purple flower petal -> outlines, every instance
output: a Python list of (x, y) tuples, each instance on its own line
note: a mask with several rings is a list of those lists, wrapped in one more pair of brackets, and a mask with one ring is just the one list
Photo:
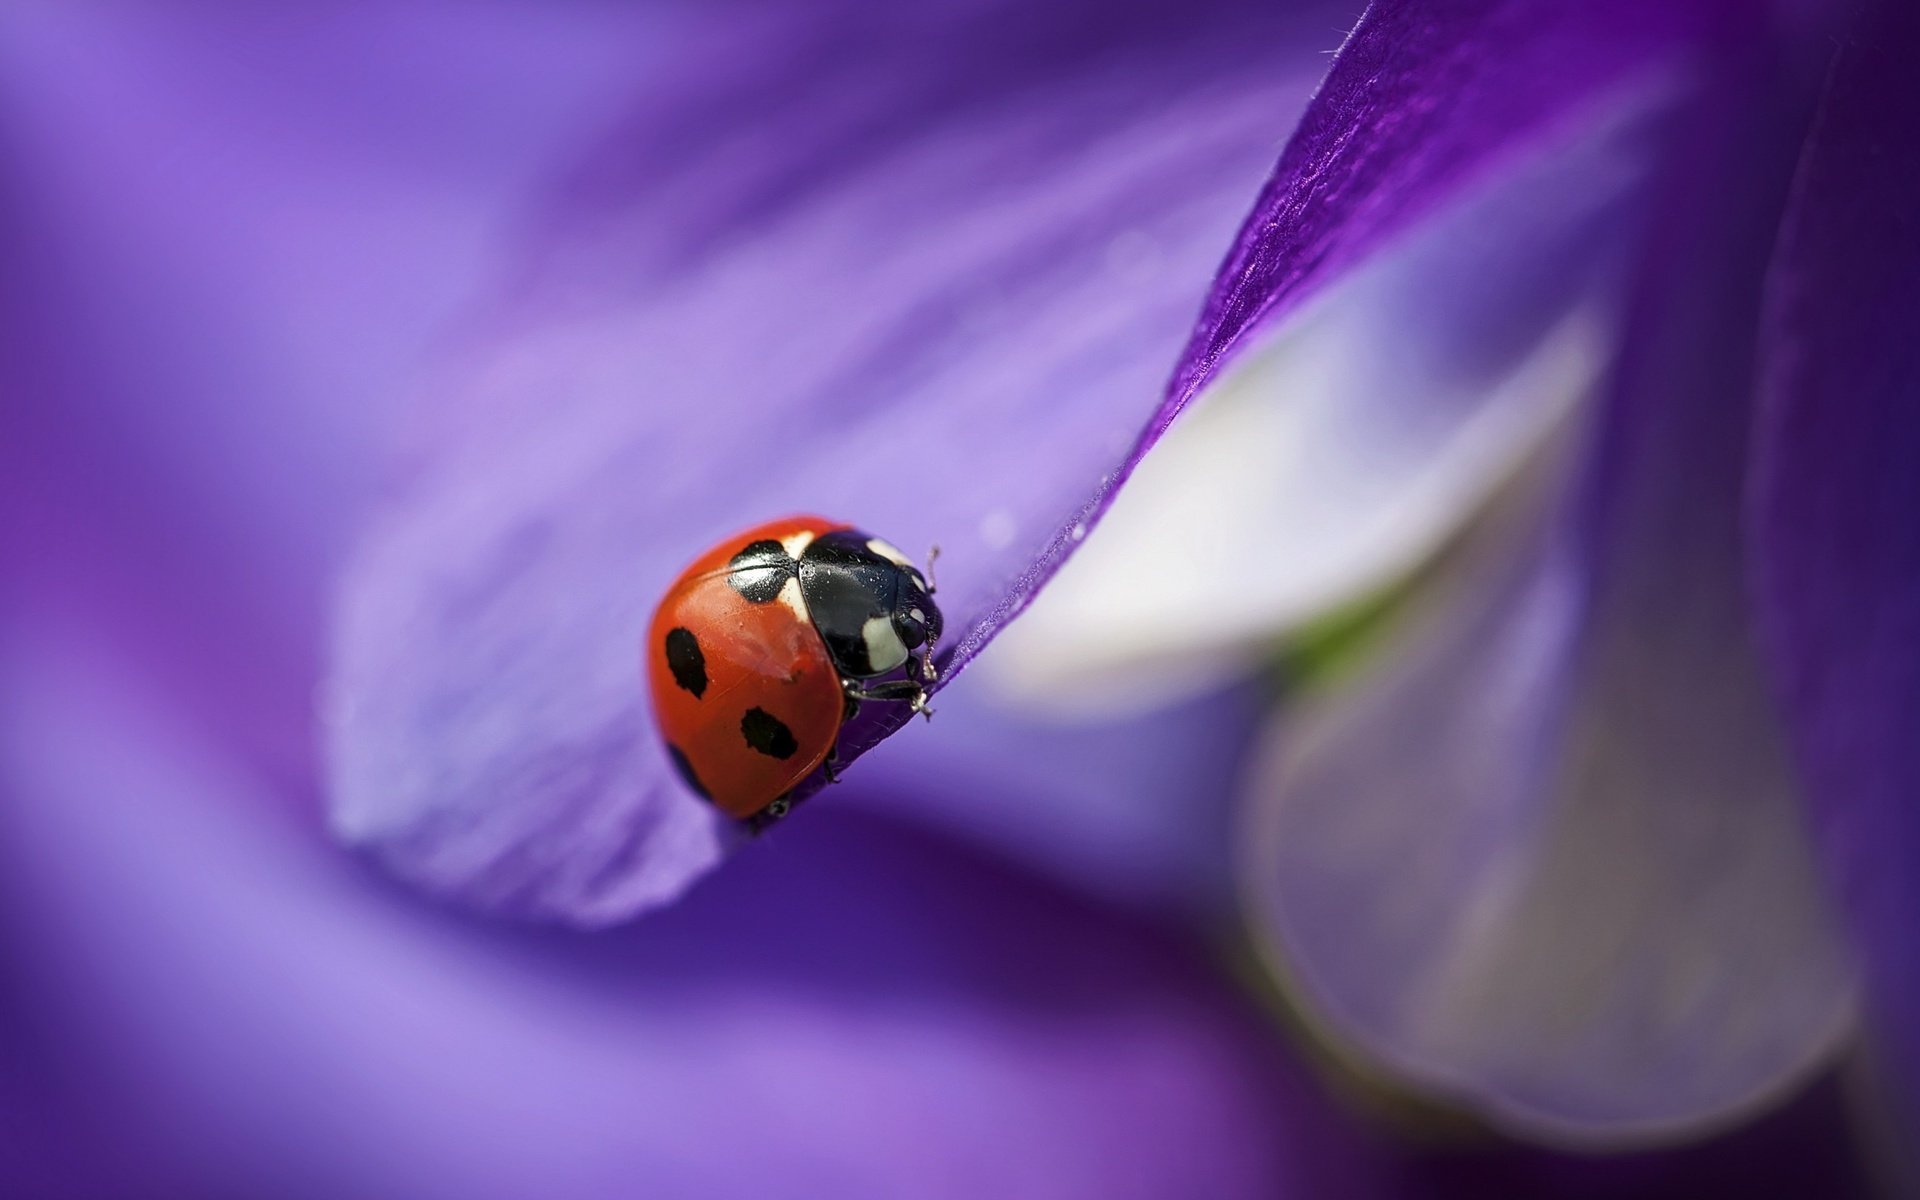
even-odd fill
[[(282, 817), (260, 783), (180, 724), (162, 699), (90, 658), (84, 632), (53, 637), (47, 621), (15, 656), (0, 701), (0, 771), (5, 782), (6, 1006), (0, 1046), (40, 1125), (99, 1139), (77, 1158), (0, 1155), (0, 1192), (11, 1194), (461, 1197), (792, 1196), (1274, 1196), (1373, 1188), (1361, 1138), (1316, 1104), (1256, 1013), (1185, 947), (1152, 930), (930, 839), (845, 813), (819, 817), (653, 922), (603, 936), (498, 928), (423, 910)], [(0, 1146), (20, 1129), (0, 1112)]]
[[(1554, 146), (1429, 221), (1340, 282), (1285, 331), (1238, 362), (1158, 444), (1091, 539), (980, 663), (968, 686), (944, 693), (932, 728), (875, 751), (828, 800), (869, 805), (961, 833), (1106, 896), (1217, 916), (1231, 906), (1231, 809), (1268, 688), (1251, 682), (1275, 633), (1380, 587), (1457, 528), (1564, 420), (1594, 382), (1618, 318), (1622, 257), (1641, 214), (1633, 196), (1657, 147), (1643, 104), (1671, 91), (1635, 97), (1614, 127), (1583, 131), (1571, 146)], [(899, 803), (921, 774), (968, 781), (951, 806)]]
[(1522, 521), (1461, 562), (1449, 597), (1381, 653), (1380, 665), (1352, 689), (1280, 731), (1260, 786), (1245, 866), (1249, 901), (1301, 1003), (1357, 1053), (1528, 1134), (1606, 1143), (1693, 1131), (1779, 1097), (1817, 1065), (1850, 1026), (1850, 977), (1800, 834), (1797, 786), (1748, 630), (1741, 523), (1759, 287), (1806, 111), (1793, 76), (1745, 55), (1731, 63), (1678, 130), (1621, 355), (1574, 503), (1548, 521), (1538, 495), (1521, 498)]
[(1773, 655), (1783, 675), (1829, 876), (1842, 893), (1865, 951), (1867, 980), (1881, 1045), (1915, 1115), (1920, 1115), (1920, 861), (1920, 464), (1920, 165), (1920, 97), (1912, 76), (1920, 45), (1920, 18), (1909, 4), (1881, 2), (1840, 47), (1821, 115), (1811, 135), (1771, 282), (1771, 308), (1765, 338), (1767, 405), (1760, 428), (1761, 471), (1755, 500), (1761, 593)]
[(1067, 720), (997, 703), (991, 689), (973, 686), (946, 692), (927, 731), (877, 747), (843, 785), (820, 796), (822, 806), (850, 805), (911, 820), (993, 849), (1011, 860), (1118, 903), (1166, 914), (1186, 912), (1212, 919), (1230, 918), (1234, 903), (1230, 874), (1233, 784), (1259, 731), (1267, 697), (1262, 686), (1244, 683), (1118, 720)]
[(1363, 602), (1431, 556), (1556, 431), (1603, 368), (1618, 316), (1625, 250), (1643, 215), (1642, 188), (1657, 147), (1657, 115), (1675, 89), (1656, 86), (1620, 96), (1617, 107), (1473, 188), (1332, 287), (1273, 337), (1240, 357), (1154, 448), (1089, 541), (1014, 626), (981, 670), (1033, 706), (1075, 712), (1129, 710), (1259, 671), (1273, 640), (1342, 606)]
[(0, 74), (6, 90), (5, 296), (12, 331), (0, 369), (9, 398), (3, 487), (17, 488), (24, 563), (47, 585), (78, 594), (170, 679), (176, 700), (228, 730), (229, 745), (289, 770), (311, 769), (311, 701), (281, 685), (313, 675), (313, 628), (374, 476), (371, 442), (387, 423), (406, 374), (466, 297), (494, 276), (502, 226), (535, 177), (550, 175), (581, 123), (629, 92), (636, 53), (620, 50), (658, 20), (604, 6), (520, 6), (485, 20), (417, 0), (375, 5), (157, 8), (115, 5), (8, 5), (0, 15)]
[(1356, 27), (1263, 192), (1221, 273), (1160, 419), (1163, 426), (1251, 328), (1305, 297), (1312, 287), (1364, 255), (1398, 228), (1430, 209), (1462, 181), (1544, 130), (1575, 115), (1665, 50), (1690, 37), (1716, 31), (1715, 6), (1641, 2), (1570, 6), (1533, 4), (1523, 0), (1468, 0), (1448, 5), (1376, 4)]
[[(639, 630), (671, 574), (715, 537), (782, 512), (817, 510), (858, 522), (910, 549), (939, 542), (949, 679), (1049, 576), (1213, 362), (1252, 321), (1365, 251), (1516, 142), (1583, 108), (1674, 38), (1667, 12), (1473, 3), (1429, 20), (1408, 6), (1375, 10), (1344, 52), (1246, 236), (1172, 401), (1155, 408), (1207, 271), (1327, 28), (1320, 16), (1230, 4), (952, 12), (876, 23), (824, 7), (674, 53), (629, 123), (569, 190), (516, 309), (486, 332), (493, 352), (450, 374), (423, 422), (414, 475), (368, 539), (346, 586), (335, 648), (332, 806), (336, 828), (417, 883), (487, 906), (604, 923), (678, 896), (736, 837), (676, 782), (651, 734), (637, 679)], [(856, 728), (844, 753), (859, 754), (899, 718)]]

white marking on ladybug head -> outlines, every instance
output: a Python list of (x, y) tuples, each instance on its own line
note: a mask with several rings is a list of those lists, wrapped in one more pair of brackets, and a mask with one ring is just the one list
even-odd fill
[(815, 533), (811, 531), (803, 531), (789, 535), (780, 540), (781, 544), (788, 556), (796, 560), (800, 558), (806, 549), (816, 537)]
[(909, 559), (898, 549), (882, 539), (872, 538), (867, 541), (867, 548), (874, 553), (900, 567), (908, 567), (912, 565)]
[(909, 652), (888, 616), (875, 616), (867, 620), (861, 628), (871, 671), (876, 674), (892, 670), (905, 662)]
[(797, 576), (789, 576), (776, 596), (777, 601), (787, 607), (803, 622), (811, 622), (811, 617)]

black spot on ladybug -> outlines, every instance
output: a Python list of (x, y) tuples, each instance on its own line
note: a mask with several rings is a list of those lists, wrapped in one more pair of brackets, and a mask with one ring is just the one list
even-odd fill
[(667, 747), (674, 767), (688, 787), (703, 799), (711, 802), (712, 797), (695, 773), (688, 759), (678, 746), (668, 743)]
[(762, 539), (748, 545), (730, 559), (728, 579), (731, 586), (745, 599), (754, 604), (768, 603), (775, 599), (786, 582), (795, 573), (797, 565), (778, 540)]
[(782, 760), (789, 758), (798, 750), (798, 744), (790, 729), (776, 717), (760, 708), (755, 707), (748, 710), (741, 720), (741, 731), (748, 745), (760, 753)]
[(708, 685), (708, 678), (703, 652), (695, 634), (683, 627), (675, 627), (666, 634), (664, 640), (664, 653), (675, 681), (680, 688), (691, 693), (698, 699), (702, 696)]

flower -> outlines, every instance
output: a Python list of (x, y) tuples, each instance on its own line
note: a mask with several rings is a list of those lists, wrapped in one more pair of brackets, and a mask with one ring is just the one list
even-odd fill
[[(633, 105), (634, 80), (666, 52), (745, 56), (778, 66), (805, 14), (739, 12), (716, 26), (698, 14), (541, 7), (480, 14), (404, 5), (354, 12), (108, 13), (51, 7), (8, 10), (6, 78), (25, 93), (6, 225), (30, 251), (7, 275), (7, 392), (31, 398), (6, 445), (8, 581), (4, 731), (7, 920), (1, 1190), (9, 1194), (568, 1196), (761, 1192), (812, 1195), (1269, 1193), (1364, 1175), (1363, 1140), (1316, 1101), (1250, 1006), (1187, 938), (925, 834), (853, 815), (819, 814), (760, 869), (717, 880), (658, 919), (596, 937), (487, 924), (424, 905), (359, 865), (326, 837), (314, 734), (330, 583), (376, 494), (372, 465), (407, 373), (459, 308), (520, 266), (507, 255), (572, 225), (525, 218), (535, 200), (592, 227), (595, 198), (622, 180), (557, 177)], [(890, 35), (924, 49), (928, 30)]]
[[(1626, 159), (1649, 169), (1627, 189), (1629, 223), (1602, 231), (1605, 244), (1632, 249), (1625, 277), (1547, 304), (1505, 260), (1466, 288), (1467, 310), (1429, 311), (1398, 362), (1370, 362), (1384, 336), (1364, 330), (1331, 368), (1284, 349), (1223, 384), (1233, 406), (1188, 462), (1256, 461), (1288, 439), (1311, 484), (1270, 483), (1253, 512), (1232, 509), (1248, 490), (1174, 475), (1124, 496), (1103, 539), (1060, 580), (1074, 600), (1013, 631), (1007, 653), (1042, 666), (1025, 691), (1102, 671), (1111, 689), (1195, 688), (1332, 603), (1356, 603), (1393, 576), (1366, 556), (1393, 539), (1429, 554), (1450, 531), (1430, 519), (1503, 492), (1490, 513), (1396, 607), (1362, 671), (1277, 716), (1243, 788), (1242, 889), (1271, 966), (1307, 1017), (1354, 1058), (1535, 1137), (1610, 1145), (1697, 1135), (1788, 1094), (1851, 1037), (1850, 954), (1833, 926), (1826, 884), (1854, 894), (1877, 1066), (1899, 1081), (1912, 1008), (1890, 914), (1903, 910), (1906, 840), (1896, 789), (1904, 707), (1875, 698), (1905, 687), (1904, 656), (1878, 643), (1860, 692), (1842, 691), (1834, 667), (1868, 652), (1812, 653), (1807, 639), (1900, 627), (1906, 544), (1880, 527), (1901, 509), (1898, 487), (1836, 467), (1801, 468), (1799, 508), (1773, 500), (1782, 460), (1877, 429), (1876, 445), (1904, 446), (1894, 418), (1907, 368), (1876, 313), (1911, 268), (1902, 216), (1914, 183), (1885, 162), (1886, 147), (1912, 143), (1911, 115), (1877, 93), (1913, 31), (1876, 9), (1836, 43), (1793, 21), (1726, 25), (1650, 122), (1626, 123)], [(1590, 121), (1580, 147), (1422, 232), (1397, 274), (1358, 288), (1363, 330), (1368, 288), (1433, 296), (1433, 280), (1472, 277), (1490, 247), (1538, 264), (1577, 265), (1588, 231), (1543, 195), (1600, 176), (1578, 158), (1619, 139)], [(1783, 439), (1781, 383), (1842, 365), (1865, 378), (1830, 389)], [(1449, 440), (1495, 453), (1476, 490), (1407, 485), (1410, 464), (1448, 478)], [(1573, 318), (1602, 332), (1596, 372), (1581, 353), (1542, 380), (1537, 367)], [(1238, 588), (1212, 621), (1150, 643), (1136, 631), (1168, 627), (1229, 572)], [(1589, 409), (1516, 482), (1507, 476), (1541, 441), (1569, 389)], [(1820, 520), (1822, 569), (1783, 576), (1770, 564)], [(1240, 414), (1277, 397), (1342, 415), (1266, 426)], [(1823, 821), (1830, 877), (1822, 881), (1803, 840), (1804, 805)], [(1438, 427), (1359, 438), (1352, 431), (1410, 409)], [(1808, 256), (1805, 230), (1838, 222), (1855, 238)], [(1488, 330), (1528, 330), (1538, 330), (1487, 359)], [(1816, 347), (1843, 335), (1847, 348), (1828, 369)], [(1165, 579), (1121, 592), (1150, 560)], [(1827, 161), (1847, 172), (1845, 187), (1820, 182)], [(1416, 381), (1437, 360), (1458, 378)], [(1269, 561), (1239, 566), (1256, 538)], [(1354, 324), (1336, 303), (1323, 326)]]
[[(1064, 740), (953, 693), (943, 733), (888, 744), (843, 790), (711, 875), (740, 839), (672, 783), (646, 731), (629, 631), (691, 547), (777, 508), (841, 511), (907, 544), (940, 539), (950, 682), (1079, 546), (1169, 423), (1223, 368), (1257, 367), (1274, 320), (1554, 144), (1663, 102), (1671, 77), (1742, 59), (1756, 27), (1706, 6), (1622, 5), (1597, 14), (1513, 3), (1375, 7), (1349, 37), (1237, 242), (1230, 228), (1320, 65), (1304, 52), (1335, 40), (1325, 13), (1125, 3), (1117, 8), (703, 9), (146, 15), (22, 9), (9, 14), (9, 77), (27, 99), (8, 219), (27, 247), (1, 295), (20, 337), (0, 365), (33, 398), (8, 449), (8, 555), (30, 564), (5, 599), (7, 828), (9, 1101), (23, 1100), (0, 1172), (28, 1193), (523, 1194), (1207, 1194), (1419, 1190), (1418, 1167), (1319, 1098), (1173, 911), (1221, 912), (1222, 809), (1264, 698), (1248, 683)], [(1444, 511), (1473, 511), (1580, 398), (1485, 394), (1463, 376), (1445, 426), (1505, 429), (1477, 468), (1456, 467)], [(1248, 895), (1284, 952), (1299, 871), (1271, 879), (1287, 805), (1257, 803)], [(601, 929), (502, 924), (421, 903), (328, 847), (315, 817), (324, 795), (335, 830), (441, 898)], [(1493, 1178), (1628, 1186), (1640, 1166), (1701, 1191), (1685, 1164), (1640, 1158), (1618, 1173), (1492, 1154)], [(1510, 352), (1548, 329), (1493, 286), (1451, 334)], [(1523, 578), (1535, 563), (1526, 537), (1498, 538), (1461, 590)], [(1325, 740), (1424, 692), (1364, 682)], [(1549, 315), (1611, 294), (1599, 261), (1545, 289)], [(373, 459), (404, 390), (414, 394), (391, 486), (375, 491)], [(1681, 399), (1670, 420), (1724, 466), (1729, 428)], [(1833, 994), (1818, 960), (1809, 1004), (1759, 1004), (1799, 1037)], [(1757, 232), (1735, 220), (1700, 245), (1702, 289), (1731, 285), (1714, 256)], [(1775, 1178), (1738, 1139), (1737, 1160), (1702, 1156), (1707, 1180)], [(1638, 437), (1653, 389), (1620, 387), (1609, 428)], [(1518, 1058), (1544, 1067), (1557, 1103), (1569, 1075), (1549, 1040), (1517, 1038)], [(1840, 1150), (1794, 1160), (1816, 1187), (1853, 1185)], [(1763, 1127), (1835, 1132), (1819, 1094)], [(1235, 246), (1185, 356), (1179, 347), (1220, 247)], [(1648, 305), (1683, 321), (1722, 310), (1658, 292)], [(1574, 206), (1610, 234), (1633, 201)], [(1586, 513), (1604, 531), (1617, 483), (1600, 482)], [(964, 848), (950, 824), (1002, 805)], [(1497, 1069), (1466, 1080), (1475, 1102), (1507, 1085)], [(1363, 956), (1379, 951), (1362, 920), (1345, 926)], [(402, 382), (435, 341), (436, 373)], [(1393, 1026), (1362, 1033), (1392, 1059)], [(444, 340), (445, 318), (489, 297)]]
[(1920, 693), (1920, 661), (1910, 637), (1920, 585), (1920, 546), (1912, 520), (1913, 477), (1907, 466), (1920, 446), (1920, 416), (1911, 400), (1920, 381), (1912, 342), (1900, 332), (1905, 290), (1920, 267), (1920, 234), (1911, 218), (1920, 184), (1911, 156), (1892, 151), (1920, 139), (1920, 101), (1903, 81), (1904, 64), (1920, 41), (1920, 21), (1902, 5), (1876, 5), (1840, 49), (1795, 181), (1795, 193), (1773, 264), (1752, 509), (1757, 596), (1772, 661), (1781, 675), (1830, 881), (1841, 891), (1861, 947), (1877, 1039), (1886, 1069), (1909, 1106), (1920, 1106), (1920, 963), (1907, 914), (1916, 900), (1914, 863), (1920, 860), (1920, 818), (1912, 799), (1920, 762), (1911, 733)]
[[(1618, 85), (1697, 31), (1651, 3), (1578, 19), (1518, 5), (1466, 6), (1442, 22), (1391, 9), (1359, 28), (1295, 139), (1162, 402), (1156, 393), (1189, 325), (1199, 291), (1116, 289), (1115, 272), (1148, 255), (1169, 278), (1201, 279), (1266, 148), (1280, 96), (1261, 38), (1234, 22), (1190, 20), (1149, 6), (1005, 31), (984, 10), (962, 18), (950, 80), (828, 25), (813, 78), (834, 80), (819, 106), (782, 99), (808, 134), (723, 124), (736, 139), (695, 161), (678, 155), (672, 186), (648, 186), (712, 114), (707, 72), (664, 75), (568, 223), (482, 353), (432, 390), (406, 492), (385, 506), (348, 575), (333, 656), (332, 812), (337, 830), (419, 884), (486, 905), (592, 922), (620, 919), (676, 898), (740, 838), (676, 779), (630, 682), (633, 629), (694, 548), (778, 510), (843, 514), (905, 546), (941, 543), (941, 602), (951, 643), (938, 657), (949, 684), (1084, 537), (1133, 466), (1246, 331), (1425, 211), (1511, 145)], [(775, 23), (764, 39), (729, 33), (726, 52), (742, 78), (782, 81), (751, 55), (789, 56), (798, 34)], [(1008, 122), (973, 100), (981, 87), (1047, 96)], [(849, 762), (905, 717), (842, 739)], [(918, 237), (883, 237), (905, 218)]]

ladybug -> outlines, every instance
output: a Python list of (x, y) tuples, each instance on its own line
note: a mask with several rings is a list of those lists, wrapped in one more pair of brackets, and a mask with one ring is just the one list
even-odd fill
[(937, 679), (931, 656), (943, 625), (928, 579), (891, 544), (850, 526), (810, 515), (767, 523), (724, 540), (688, 566), (669, 588), (653, 616), (645, 652), (655, 717), (670, 758), (688, 787), (731, 817), (759, 824), (786, 814), (791, 790), (819, 767), (833, 779), (839, 730), (864, 701), (901, 702), (926, 715), (927, 685)]

